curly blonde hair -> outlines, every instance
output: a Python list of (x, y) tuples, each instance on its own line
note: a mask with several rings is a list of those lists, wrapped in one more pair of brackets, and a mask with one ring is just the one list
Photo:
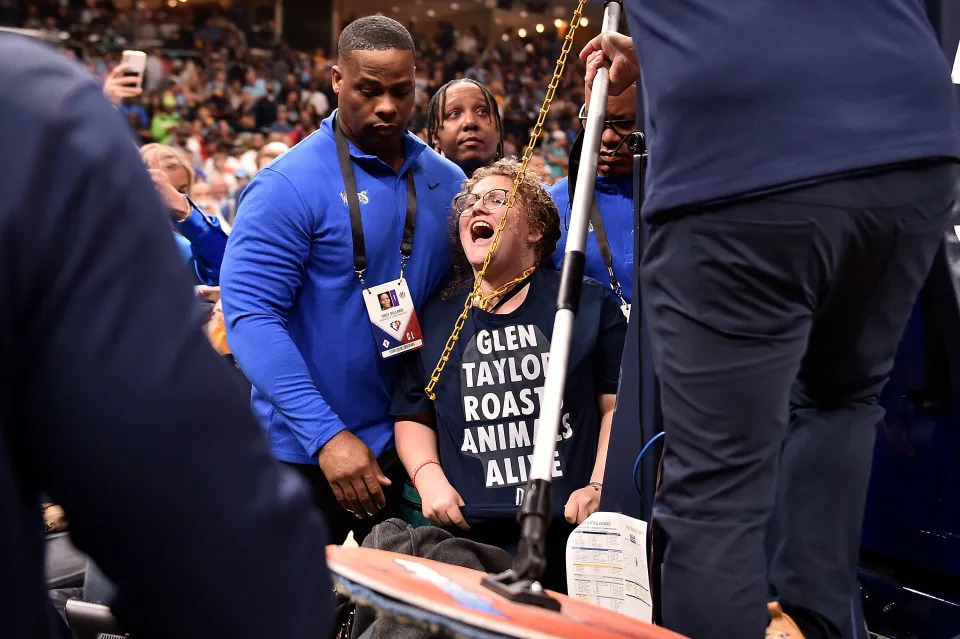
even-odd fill
[[(561, 236), (559, 212), (551, 196), (532, 173), (526, 172), (521, 181), (513, 208), (507, 213), (510, 215), (520, 211), (525, 214), (530, 231), (541, 235), (540, 240), (534, 245), (535, 263), (538, 267), (555, 251), (558, 240)], [(467, 259), (459, 238), (459, 213), (454, 206), (451, 216), (451, 232), (454, 244), (453, 269), (453, 280), (449, 288), (444, 292), (443, 297), (447, 298), (467, 288), (468, 284), (473, 282), (474, 276), (472, 267)], [(479, 168), (462, 185), (461, 194), (469, 193), (478, 182), (489, 177), (500, 176), (514, 181), (520, 172), (521, 162), (513, 158), (504, 158), (488, 166)]]

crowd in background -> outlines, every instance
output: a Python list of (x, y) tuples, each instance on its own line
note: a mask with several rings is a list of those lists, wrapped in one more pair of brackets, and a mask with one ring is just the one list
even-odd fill
[[(138, 146), (154, 142), (169, 145), (183, 152), (197, 174), (190, 195), (205, 213), (218, 216), (228, 229), (235, 215), (239, 192), (260, 168), (313, 132), (338, 104), (331, 85), (331, 68), (337, 62), (323, 49), (297, 52), (276, 38), (270, 10), (252, 18), (241, 9), (206, 8), (202, 13), (182, 4), (171, 10), (118, 11), (107, 2), (80, 9), (33, 3), (25, 7), (19, 26), (44, 31), (62, 41), (62, 48), (104, 82), (109, 96), (128, 123)], [(408, 128), (426, 141), (427, 106), (434, 93), (447, 81), (462, 77), (474, 79), (489, 87), (501, 111), (506, 157), (524, 152), (563, 43), (555, 35), (531, 34), (529, 38), (490, 39), (475, 26), (465, 33), (458, 33), (450, 23), (442, 23), (430, 37), (419, 32), (412, 21), (407, 25), (417, 43), (417, 103)], [(569, 68), (558, 86), (533, 169), (548, 186), (567, 174), (568, 148), (580, 129), (577, 106), (583, 103), (582, 69)], [(111, 73), (117, 76), (123, 49), (142, 49), (149, 55), (141, 93), (126, 98), (122, 91), (109, 92)]]

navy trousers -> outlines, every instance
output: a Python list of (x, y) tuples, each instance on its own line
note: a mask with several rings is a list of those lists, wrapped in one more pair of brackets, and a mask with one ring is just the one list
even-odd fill
[(839, 625), (849, 617), (876, 426), (883, 414), (877, 398), (888, 378), (902, 333), (953, 210), (957, 170), (952, 164), (928, 162), (896, 167), (715, 207), (652, 223), (642, 269), (643, 310), (649, 323), (655, 369), (661, 384), (666, 453), (653, 513), (667, 538), (662, 573), (663, 624), (692, 639), (761, 639), (769, 622), (765, 603), (775, 598), (800, 618), (807, 635), (840, 637)]

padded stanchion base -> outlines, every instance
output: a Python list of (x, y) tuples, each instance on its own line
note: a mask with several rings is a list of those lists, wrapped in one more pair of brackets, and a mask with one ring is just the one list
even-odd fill
[(556, 612), (507, 600), (480, 584), (486, 573), (423, 559), (375, 549), (329, 546), (327, 550), (328, 563), (339, 591), (344, 595), (376, 610), (378, 614), (453, 637), (467, 637), (471, 639), (502, 639), (506, 637), (527, 639), (682, 639), (679, 634), (549, 591), (550, 595), (561, 602), (561, 610)]

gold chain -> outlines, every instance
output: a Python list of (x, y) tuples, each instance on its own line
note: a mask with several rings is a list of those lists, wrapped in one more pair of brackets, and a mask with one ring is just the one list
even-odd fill
[(481, 310), (486, 311), (490, 302), (506, 293), (516, 285), (520, 283), (534, 272), (538, 268), (534, 266), (527, 269), (521, 275), (495, 290), (493, 293), (483, 296), (478, 293), (473, 299), (473, 306)]
[(437, 399), (433, 390), (438, 382), (467, 318), (474, 300), (479, 294), (480, 286), (493, 255), (498, 245), (501, 233), (505, 227), (508, 214), (514, 205), (518, 189), (524, 177), (527, 166), (534, 153), (536, 143), (542, 132), (543, 126), (565, 67), (567, 58), (573, 44), (574, 35), (579, 24), (587, 0), (580, 0), (570, 22), (570, 28), (565, 38), (561, 52), (556, 64), (554, 73), (549, 85), (528, 145), (524, 153), (519, 171), (506, 204), (506, 210), (495, 231), (491, 245), (475, 281), (472, 293), (467, 296), (463, 310), (457, 319), (452, 333), (448, 339), (425, 391), (426, 396), (432, 401)]

